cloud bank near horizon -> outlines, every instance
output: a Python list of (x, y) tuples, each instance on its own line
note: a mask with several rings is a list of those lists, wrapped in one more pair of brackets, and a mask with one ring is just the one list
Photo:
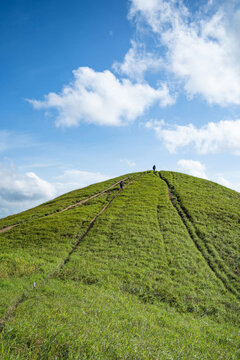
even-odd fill
[(239, 182), (235, 183), (232, 183), (221, 174), (221, 175), (210, 176), (207, 174), (207, 170), (205, 164), (204, 164), (199, 161), (187, 159), (182, 159), (177, 162), (178, 167), (178, 170), (186, 174), (201, 178), (207, 180), (212, 181), (231, 189), (239, 192), (240, 190), (240, 184)]
[(91, 184), (109, 179), (109, 176), (94, 172), (82, 171), (75, 169), (65, 170), (60, 176), (56, 177), (51, 181), (47, 181), (41, 178), (35, 172), (28, 172), (24, 173), (20, 172), (14, 167), (7, 167), (0, 165), (0, 217), (4, 217), (14, 213), (26, 210), (56, 197), (67, 192), (84, 187)]

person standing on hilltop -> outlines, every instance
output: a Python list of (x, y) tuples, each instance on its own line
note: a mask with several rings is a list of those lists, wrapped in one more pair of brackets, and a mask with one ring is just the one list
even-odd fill
[(122, 180), (120, 183), (120, 188), (122, 191), (123, 187), (124, 184)]
[(156, 166), (154, 164), (153, 166), (153, 170), (155, 173), (156, 169)]

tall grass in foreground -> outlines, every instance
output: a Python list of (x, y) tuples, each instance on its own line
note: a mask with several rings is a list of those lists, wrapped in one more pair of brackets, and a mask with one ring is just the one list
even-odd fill
[[(37, 360), (54, 359), (183, 359), (206, 359), (235, 360), (240, 358), (239, 343), (239, 301), (224, 286), (210, 267), (190, 236), (181, 218), (169, 199), (166, 183), (153, 173), (148, 173), (123, 190), (104, 213), (99, 217), (91, 230), (64, 266), (58, 269), (52, 277), (36, 286), (17, 308), (14, 314), (5, 325), (1, 335), (0, 350), (0, 359), (16, 360), (29, 359)], [(38, 264), (39, 256), (43, 262), (43, 274), (47, 274), (56, 267), (72, 246), (77, 233), (83, 232), (90, 220), (109, 199), (105, 198), (98, 198), (83, 207), (70, 210), (39, 222), (28, 223), (28, 231), (22, 226), (4, 234), (4, 239), (1, 246), (6, 253), (14, 248), (14, 238), (18, 245), (19, 257), (22, 262), (26, 253), (34, 264)], [(18, 273), (13, 273), (6, 278), (8, 291), (2, 290), (6, 300), (16, 297), (15, 280), (24, 278)], [(25, 278), (33, 281), (32, 275), (26, 274)], [(39, 277), (40, 268), (32, 274)]]

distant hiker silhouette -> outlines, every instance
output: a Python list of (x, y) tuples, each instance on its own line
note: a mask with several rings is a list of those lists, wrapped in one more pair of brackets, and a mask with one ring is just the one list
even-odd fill
[(120, 189), (122, 190), (124, 185), (123, 181), (121, 181), (120, 184)]
[(153, 166), (153, 171), (157, 170), (156, 169), (156, 166), (154, 164)]

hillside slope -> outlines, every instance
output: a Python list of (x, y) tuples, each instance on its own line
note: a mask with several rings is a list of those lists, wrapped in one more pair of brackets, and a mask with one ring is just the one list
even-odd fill
[[(240, 194), (211, 182), (178, 173), (161, 171), (130, 174), (69, 193), (29, 211), (0, 220), (0, 314), (1, 334), (0, 359), (229, 359), (240, 359), (239, 329), (240, 293), (239, 289), (240, 223)], [(124, 190), (119, 191), (119, 183), (124, 178)]]

